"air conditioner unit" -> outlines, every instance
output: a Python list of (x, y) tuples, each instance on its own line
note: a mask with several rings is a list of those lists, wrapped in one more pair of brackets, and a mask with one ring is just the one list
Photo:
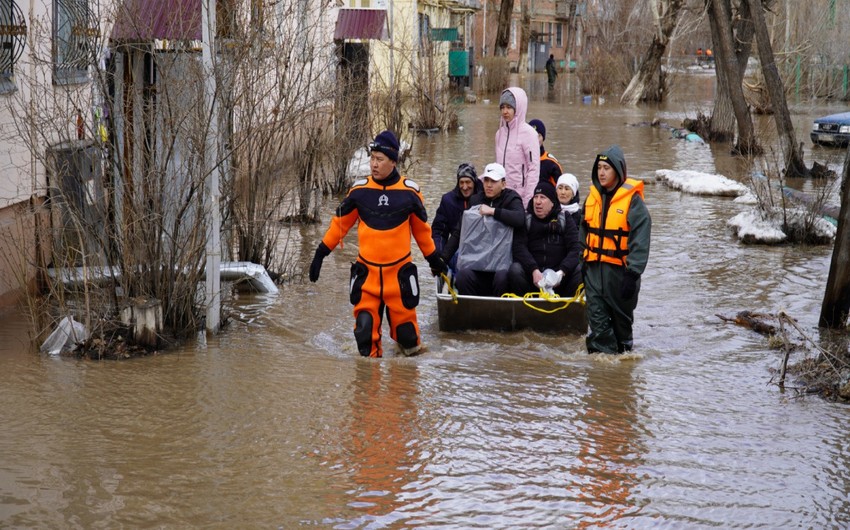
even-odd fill
[(100, 149), (90, 145), (64, 144), (50, 149), (48, 166), (49, 198), (55, 230), (54, 249), (77, 264), (82, 261), (83, 253), (90, 264), (96, 255), (102, 255), (107, 216), (107, 197), (104, 189)]

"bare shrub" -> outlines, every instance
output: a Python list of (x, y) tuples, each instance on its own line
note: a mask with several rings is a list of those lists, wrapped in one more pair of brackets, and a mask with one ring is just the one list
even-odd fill
[(428, 41), (411, 81), (413, 110), (410, 126), (417, 131), (444, 130), (457, 126), (457, 115), (456, 104), (452, 102), (449, 81), (447, 63), (436, 61), (433, 45)]
[(805, 194), (788, 187), (783, 173), (779, 169), (780, 165), (776, 153), (771, 150), (772, 157), (760, 158), (762, 167), (759, 173), (750, 176), (749, 186), (757, 202), (756, 210), (763, 220), (776, 220), (785, 234), (787, 243), (798, 244), (829, 244), (834, 236), (834, 231), (825, 227), (828, 223), (825, 218), (829, 198), (834, 196), (836, 181), (826, 181), (813, 193)]
[[(238, 9), (219, 13), (218, 54), (212, 54), (212, 68), (205, 68), (192, 37), (155, 41), (144, 21), (157, 14), (145, 13), (143, 19), (95, 4), (95, 20), (110, 28), (112, 21), (125, 32), (107, 44), (104, 31), (84, 31), (89, 40), (75, 59), (76, 77), (66, 84), (51, 84), (52, 22), (48, 14), (31, 20), (31, 55), (24, 58), (16, 76), (22, 88), (5, 99), (15, 123), (9, 141), (23, 143), (31, 162), (50, 187), (37, 192), (48, 199), (50, 223), (35, 231), (46, 257), (32, 263), (42, 281), (42, 298), (30, 300), (37, 329), (43, 329), (41, 316), (73, 315), (95, 333), (114, 326), (120, 307), (133, 299), (159, 300), (167, 334), (189, 337), (204, 324), (204, 309), (210, 302), (202, 292), (209, 241), (214, 239), (209, 218), (220, 214), (223, 257), (260, 263), (279, 272), (292, 269), (289, 227), (278, 222), (284, 216), (307, 218), (315, 215), (320, 191), (328, 188), (326, 176), (334, 151), (325, 148), (333, 136), (333, 59), (321, 40), (324, 5), (299, 2), (251, 13)], [(169, 13), (175, 35), (199, 13)], [(110, 49), (110, 53), (96, 59), (92, 50)], [(210, 187), (212, 175), (220, 174), (218, 188)], [(216, 92), (205, 93), (213, 79)]]
[(481, 90), (488, 94), (499, 93), (508, 86), (508, 82), (510, 74), (510, 63), (508, 57), (498, 56), (487, 56), (481, 58), (480, 62), (483, 68), (483, 73), (481, 77)]
[(577, 69), (578, 78), (581, 84), (581, 93), (597, 96), (608, 96), (619, 95), (626, 87), (630, 79), (629, 71), (620, 57), (601, 49), (595, 49)]

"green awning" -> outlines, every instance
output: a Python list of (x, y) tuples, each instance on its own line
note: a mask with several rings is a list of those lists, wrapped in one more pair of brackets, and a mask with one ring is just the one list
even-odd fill
[(432, 42), (442, 41), (447, 42), (453, 42), (459, 40), (459, 32), (458, 28), (432, 28), (430, 34)]

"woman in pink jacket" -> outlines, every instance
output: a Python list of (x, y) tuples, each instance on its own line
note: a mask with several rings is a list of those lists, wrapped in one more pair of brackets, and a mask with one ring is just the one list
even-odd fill
[(507, 188), (515, 190), (522, 199), (524, 208), (528, 205), (539, 179), (539, 145), (537, 133), (526, 121), (528, 102), (527, 94), (523, 89), (516, 87), (509, 87), (500, 95), (500, 125), (495, 137), (496, 160), (506, 169), (506, 178)]

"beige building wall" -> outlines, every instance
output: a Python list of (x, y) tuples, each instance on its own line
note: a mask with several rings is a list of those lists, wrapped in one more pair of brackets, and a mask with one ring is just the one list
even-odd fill
[[(84, 80), (57, 84), (52, 64), (53, 34), (52, 1), (16, 2), (17, 6), (25, 16), (26, 32), (22, 54), (12, 68), (12, 76), (0, 81), (0, 308), (11, 305), (20, 299), (23, 287), (34, 285), (36, 245), (49, 248), (49, 238), (36, 240), (36, 220), (31, 205), (43, 205), (48, 195), (48, 180), (45, 162), (50, 146), (77, 139), (77, 108), (83, 120), (91, 121), (92, 83)], [(40, 215), (43, 236), (49, 236), (47, 215)], [(105, 28), (100, 28), (101, 35), (105, 34)]]

